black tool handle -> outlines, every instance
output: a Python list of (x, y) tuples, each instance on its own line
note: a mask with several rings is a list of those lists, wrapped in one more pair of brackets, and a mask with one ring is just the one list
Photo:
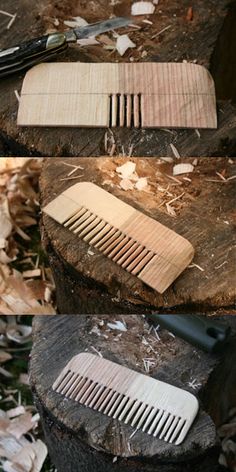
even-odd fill
[(38, 63), (42, 61), (46, 60), (53, 55), (67, 48), (66, 36), (62, 33), (55, 33), (30, 40), (14, 46), (10, 48), (6, 49), (0, 51), (0, 78), (9, 75), (14, 72), (25, 68)]
[(215, 352), (219, 351), (227, 340), (230, 333), (230, 327), (208, 317), (195, 315), (167, 315), (152, 314), (146, 316), (156, 324), (159, 324), (163, 327), (192, 344), (208, 352)]

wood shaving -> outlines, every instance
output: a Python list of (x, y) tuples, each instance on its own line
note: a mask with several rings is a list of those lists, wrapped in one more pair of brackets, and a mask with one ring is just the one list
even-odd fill
[(176, 147), (171, 143), (170, 146), (173, 153), (176, 158), (179, 159), (181, 157)]
[(201, 272), (205, 271), (202, 267), (197, 264), (193, 263), (189, 265), (188, 268), (197, 268), (201, 271), (203, 271)]

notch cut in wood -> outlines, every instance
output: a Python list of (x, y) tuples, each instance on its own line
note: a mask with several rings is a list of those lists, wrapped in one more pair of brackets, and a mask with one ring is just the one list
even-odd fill
[(195, 64), (185, 63), (138, 63), (134, 64), (120, 63), (46, 63), (38, 65), (27, 72), (23, 84), (18, 114), (18, 125), (25, 126), (52, 126), (107, 127), (111, 126), (130, 127), (169, 127), (202, 128), (216, 128), (217, 124), (215, 91), (214, 82), (208, 71), (203, 67)]
[(126, 367), (89, 353), (80, 353), (71, 359), (57, 378), (52, 387), (54, 391), (83, 405), (132, 426), (136, 429), (170, 443), (178, 445), (184, 440), (195, 418), (199, 408), (198, 401), (195, 396), (186, 391), (142, 374), (136, 372)]
[(157, 291), (163, 293), (190, 263), (193, 257), (194, 251), (193, 246), (184, 238), (160, 223), (137, 210), (91, 182), (80, 182), (69, 188), (43, 208), (44, 212), (89, 244), (99, 250), (107, 257)]

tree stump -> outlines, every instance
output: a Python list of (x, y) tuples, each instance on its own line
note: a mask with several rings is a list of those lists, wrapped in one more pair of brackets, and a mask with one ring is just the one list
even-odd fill
[[(232, 338), (221, 355), (213, 355), (207, 354), (172, 336), (165, 330), (159, 331), (159, 341), (142, 316), (126, 315), (125, 320), (127, 331), (123, 332), (108, 329), (107, 322), (123, 319), (119, 316), (104, 315), (100, 316), (38, 316), (34, 318), (34, 340), (31, 356), (30, 379), (36, 405), (40, 414), (47, 444), (51, 458), (59, 472), (77, 472), (81, 470), (85, 472), (110, 472), (111, 469), (118, 472), (153, 472), (161, 468), (162, 472), (182, 472), (183, 470), (195, 472), (217, 472), (223, 469), (218, 465), (219, 443), (215, 427), (227, 418), (230, 409), (235, 407), (235, 378), (236, 351), (235, 347), (236, 321), (235, 317), (224, 317), (224, 321), (233, 327)], [(186, 390), (204, 399), (204, 404), (200, 399), (200, 411), (184, 442), (179, 446), (172, 445), (138, 431), (131, 437), (133, 432), (132, 428), (108, 417), (60, 396), (52, 391), (52, 384), (71, 357), (83, 351), (100, 353), (105, 358)], [(144, 370), (144, 359), (152, 357), (153, 364), (149, 373)], [(229, 381), (225, 383), (225, 373), (230, 371)], [(211, 418), (206, 411), (211, 411)]]
[[(120, 188), (120, 179), (116, 171), (117, 167), (128, 160), (124, 158), (89, 158), (49, 159), (44, 161), (40, 182), (42, 208), (64, 190), (79, 181), (91, 181), (185, 237), (192, 243), (195, 249), (194, 265), (186, 269), (164, 293), (160, 294), (146, 285), (139, 279), (126, 271), (48, 216), (43, 213), (41, 223), (42, 241), (48, 256), (55, 280), (58, 311), (63, 314), (128, 313), (141, 313), (156, 309), (160, 312), (206, 312), (222, 307), (226, 307), (226, 313), (233, 311), (235, 292), (234, 236), (233, 219), (235, 200), (234, 185), (233, 180), (224, 181), (215, 173), (223, 172), (227, 178), (235, 174), (235, 164), (225, 158), (200, 159), (193, 173), (189, 174), (191, 182), (178, 175), (177, 183), (172, 177), (174, 164), (164, 162), (159, 159), (149, 159), (135, 158), (136, 168), (139, 177), (146, 177), (149, 185), (147, 191), (130, 190), (125, 191)], [(176, 216), (170, 216), (167, 212), (165, 203), (172, 200), (177, 195), (175, 206)], [(72, 175), (72, 181), (67, 175), (74, 168), (70, 165), (79, 166), (78, 171)], [(169, 196), (159, 190), (169, 187)], [(185, 162), (193, 162), (193, 159), (186, 159)]]
[[(150, 18), (152, 25), (143, 23), (140, 31), (127, 31), (137, 48), (128, 50), (124, 57), (98, 46), (83, 48), (74, 45), (54, 60), (61, 61), (102, 62), (121, 61), (129, 62), (132, 57), (134, 61), (182, 62), (183, 60), (192, 61), (211, 69), (216, 80), (218, 104), (218, 130), (201, 130), (200, 136), (192, 129), (185, 130), (143, 129), (137, 130), (113, 129), (117, 155), (122, 149), (128, 154), (131, 144), (135, 156), (153, 156), (158, 155), (167, 156), (171, 153), (170, 143), (174, 144), (182, 156), (236, 156), (236, 107), (230, 101), (235, 98), (234, 85), (236, 81), (234, 64), (235, 44), (232, 47), (224, 47), (229, 37), (235, 43), (235, 24), (234, 1), (230, 9), (229, 0), (208, 0), (206, 8), (206, 0), (194, 0), (193, 15), (189, 11), (190, 4), (188, 0), (177, 1), (169, 0), (167, 4), (164, 0), (160, 0), (155, 13)], [(106, 130), (102, 129), (39, 128), (17, 127), (16, 122), (18, 103), (14, 91), (21, 90), (24, 72), (1, 80), (0, 103), (0, 151), (2, 155), (24, 156), (28, 155), (47, 156), (78, 156), (105, 155), (104, 139)], [(89, 23), (104, 19), (112, 15), (129, 15), (131, 0), (124, 0), (115, 5), (105, 0), (99, 0), (91, 2), (66, 0), (41, 0), (32, 7), (32, 1), (1, 0), (1, 9), (17, 15), (15, 21), (10, 29), (5, 28), (9, 20), (6, 16), (0, 16), (1, 31), (0, 36), (0, 48), (12, 46), (18, 42), (52, 31), (60, 31), (66, 28), (63, 22), (75, 16), (83, 16)], [(55, 18), (59, 21), (59, 25), (55, 27)], [(224, 58), (227, 49), (227, 62)], [(218, 76), (226, 78), (222, 81)]]

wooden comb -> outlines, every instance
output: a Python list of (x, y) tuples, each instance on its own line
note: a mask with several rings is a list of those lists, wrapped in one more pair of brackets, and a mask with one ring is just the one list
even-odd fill
[(74, 185), (50, 202), (43, 210), (48, 215), (87, 242), (130, 273), (138, 277), (144, 282), (162, 294), (189, 264), (193, 258), (194, 250), (191, 244), (184, 238), (168, 228), (125, 203), (108, 192), (90, 182), (82, 182)]
[(48, 126), (113, 127), (117, 126), (126, 127), (180, 127), (203, 128), (216, 128), (217, 124), (215, 91), (214, 82), (210, 74), (204, 67), (189, 63), (138, 63), (134, 64), (120, 63), (80, 63), (53, 63), (41, 64), (28, 71), (23, 84), (18, 115), (18, 125), (26, 126)]
[(81, 353), (71, 359), (54, 383), (52, 387), (54, 391), (83, 405), (130, 425), (135, 428), (155, 437), (162, 439), (167, 442), (179, 445), (184, 439), (191, 426), (199, 408), (198, 402), (195, 396), (186, 391), (142, 374), (95, 355), (86, 353)]

